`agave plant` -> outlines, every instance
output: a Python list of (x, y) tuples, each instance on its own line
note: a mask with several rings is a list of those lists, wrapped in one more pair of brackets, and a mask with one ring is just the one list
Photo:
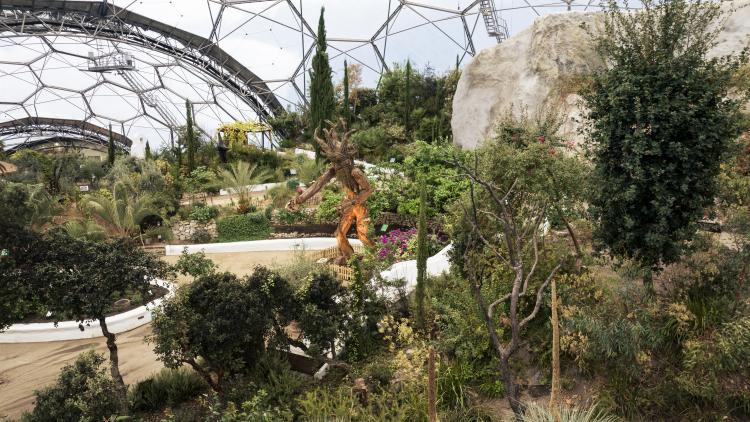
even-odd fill
[(70, 220), (63, 225), (63, 230), (71, 237), (78, 240), (91, 241), (103, 241), (106, 237), (106, 233), (103, 227), (90, 218), (85, 220)]
[(230, 165), (228, 169), (224, 169), (218, 174), (223, 185), (231, 189), (233, 193), (237, 194), (239, 203), (248, 203), (250, 193), (255, 186), (269, 180), (271, 174), (266, 170), (259, 170), (256, 164), (252, 166), (246, 162), (241, 161)]
[(113, 189), (112, 198), (97, 195), (87, 198), (82, 205), (84, 209), (94, 214), (103, 220), (113, 236), (134, 237), (140, 234), (140, 224), (147, 216), (158, 215), (151, 198), (147, 195), (140, 195), (130, 189), (122, 182), (116, 182)]
[(618, 422), (620, 419), (600, 409), (595, 405), (589, 407), (563, 406), (557, 407), (559, 420), (547, 406), (543, 407), (534, 403), (527, 405), (525, 413), (523, 417), (523, 422)]

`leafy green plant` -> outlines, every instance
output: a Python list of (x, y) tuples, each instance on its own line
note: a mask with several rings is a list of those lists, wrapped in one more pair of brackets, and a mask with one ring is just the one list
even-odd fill
[(91, 350), (80, 354), (73, 363), (63, 367), (54, 385), (35, 391), (35, 405), (32, 412), (25, 415), (24, 420), (31, 422), (64, 422), (95, 421), (108, 420), (111, 416), (118, 415), (123, 407), (123, 399), (118, 386), (107, 374), (103, 366), (105, 358)]
[(323, 197), (321, 202), (316, 211), (315, 215), (317, 220), (323, 222), (331, 222), (336, 221), (340, 216), (339, 208), (344, 198), (343, 192), (326, 189), (323, 193)]
[(647, 0), (641, 13), (632, 13), (611, 0), (604, 21), (604, 30), (597, 40), (598, 49), (608, 66), (592, 74), (592, 83), (583, 96), (587, 107), (597, 182), (590, 202), (592, 215), (600, 222), (595, 232), (601, 246), (608, 248), (613, 255), (636, 259), (645, 267), (657, 267), (678, 259), (686, 242), (695, 235), (698, 221), (716, 196), (720, 165), (728, 150), (729, 143), (740, 133), (742, 120), (741, 112), (749, 88), (734, 86), (734, 75), (748, 60), (747, 53), (717, 58), (709, 57), (721, 30), (725, 14), (718, 4), (683, 0)]
[(195, 398), (208, 388), (205, 381), (195, 372), (185, 367), (174, 369), (165, 368), (155, 375), (137, 383), (129, 392), (129, 398), (131, 409), (138, 412), (143, 412), (159, 410), (167, 406), (171, 407)]
[(270, 222), (263, 213), (256, 212), (252, 213), (225, 217), (219, 220), (217, 224), (217, 228), (220, 242), (225, 242), (266, 239), (270, 236), (272, 229)]
[(191, 209), (189, 216), (190, 220), (196, 221), (200, 223), (206, 223), (218, 216), (218, 210), (216, 207), (203, 204), (197, 204)]
[(189, 253), (187, 247), (185, 247), (182, 252), (178, 260), (173, 267), (174, 270), (185, 275), (189, 275), (196, 279), (200, 277), (212, 274), (216, 272), (217, 268), (216, 264), (211, 259), (207, 258), (204, 252)]

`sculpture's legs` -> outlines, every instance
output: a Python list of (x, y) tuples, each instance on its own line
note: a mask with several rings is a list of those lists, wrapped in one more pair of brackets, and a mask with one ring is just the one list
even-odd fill
[(344, 265), (352, 255), (354, 251), (347, 238), (347, 234), (353, 223), (355, 217), (354, 210), (350, 209), (342, 214), (342, 216), (338, 226), (335, 232), (335, 236), (337, 240), (339, 249), (340, 256), (336, 259), (335, 263), (338, 265)]
[(355, 217), (357, 221), (356, 226), (357, 235), (359, 239), (365, 246), (370, 247), (374, 246), (374, 244), (368, 237), (369, 223), (370, 219), (369, 219), (367, 207), (363, 205), (356, 205), (353, 210)]

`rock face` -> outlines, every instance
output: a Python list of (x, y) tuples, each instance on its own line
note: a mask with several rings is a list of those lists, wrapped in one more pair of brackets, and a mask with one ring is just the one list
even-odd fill
[(174, 223), (172, 227), (173, 234), (176, 239), (180, 241), (190, 241), (194, 240), (194, 236), (197, 230), (205, 230), (211, 237), (211, 239), (216, 239), (218, 236), (216, 221), (212, 220), (207, 223), (201, 223), (194, 221), (182, 221)]
[[(573, 140), (580, 140), (578, 118), (582, 112), (579, 106), (579, 98), (575, 93), (575, 78), (602, 67), (603, 63), (594, 50), (592, 35), (601, 27), (602, 13), (567, 12), (539, 17), (533, 25), (504, 42), (481, 52), (464, 69), (454, 96), (452, 126), (454, 143), (464, 148), (473, 149), (486, 138), (493, 135), (494, 127), (498, 119), (510, 112), (516, 115), (524, 111), (531, 117), (555, 109), (565, 118), (560, 134)], [(722, 8), (732, 11), (711, 55), (723, 55), (740, 52), (747, 44), (750, 33), (750, 0), (741, 0), (722, 3)]]

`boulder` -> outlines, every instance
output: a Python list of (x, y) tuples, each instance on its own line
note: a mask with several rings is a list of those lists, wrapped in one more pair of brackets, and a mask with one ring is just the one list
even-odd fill
[[(595, 52), (592, 37), (601, 27), (603, 15), (599, 12), (567, 12), (539, 17), (531, 26), (502, 43), (482, 51), (463, 70), (453, 102), (452, 126), (454, 143), (466, 149), (473, 149), (485, 139), (493, 135), (495, 125), (499, 118), (509, 113), (516, 115), (523, 112), (533, 117), (541, 112), (557, 109), (564, 120), (559, 134), (573, 141), (580, 142), (580, 117), (582, 113), (575, 79), (605, 65)], [(713, 50), (710, 55), (717, 56), (739, 53), (747, 44), (750, 33), (750, 0), (737, 0), (721, 4), (729, 12), (729, 16)]]

